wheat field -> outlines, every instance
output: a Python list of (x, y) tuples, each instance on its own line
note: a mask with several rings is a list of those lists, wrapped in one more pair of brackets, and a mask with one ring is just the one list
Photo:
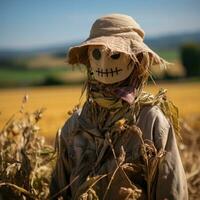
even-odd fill
[[(0, 168), (0, 174), (3, 178), (0, 184), (1, 194), (13, 197), (4, 199), (16, 199), (16, 195), (24, 195), (31, 199), (47, 199), (49, 192), (49, 185), (51, 178), (52, 169), (56, 158), (54, 153), (54, 149), (52, 145), (46, 145), (53, 142), (57, 129), (62, 126), (68, 117), (68, 111), (73, 109), (74, 106), (80, 103), (81, 87), (44, 87), (42, 88), (1, 89), (0, 90), (0, 127), (2, 131), (1, 138), (2, 151), (1, 158), (3, 161), (7, 159)], [(181, 116), (187, 120), (181, 120), (181, 139), (177, 137), (181, 157), (186, 174), (188, 186), (189, 196), (191, 200), (195, 200), (199, 198), (200, 184), (199, 168), (200, 162), (199, 156), (200, 138), (199, 132), (200, 128), (200, 112), (199, 99), (200, 95), (199, 91), (200, 87), (200, 83), (181, 83), (177, 84), (161, 84), (158, 86), (149, 85), (145, 90), (155, 94), (160, 87), (169, 89), (168, 96), (179, 108)], [(35, 109), (47, 108), (42, 117), (40, 110), (31, 114)], [(18, 167), (21, 162), (21, 170), (20, 176), (16, 176)], [(35, 183), (31, 187), (27, 187), (28, 182)], [(156, 152), (150, 154), (157, 157), (149, 157), (158, 159)], [(13, 120), (8, 120), (14, 113), (16, 113)], [(48, 143), (45, 143), (45, 140), (38, 133), (46, 137)], [(15, 162), (15, 157), (23, 159)], [(81, 102), (84, 103), (84, 96)], [(27, 114), (21, 111), (28, 111)], [(9, 162), (10, 158), (14, 161)], [(7, 125), (3, 125), (8, 121)], [(19, 193), (15, 193), (16, 189)], [(39, 131), (38, 127), (42, 128)], [(26, 154), (21, 153), (26, 152)]]
[[(0, 123), (1, 129), (6, 121), (15, 113), (19, 111), (22, 99), (25, 94), (28, 94), (29, 98), (28, 102), (26, 105), (25, 110), (31, 112), (39, 108), (45, 108), (43, 119), (40, 123), (41, 130), (40, 132), (49, 139), (53, 139), (58, 129), (63, 125), (65, 121), (68, 117), (68, 111), (73, 109), (73, 107), (81, 102), (82, 104), (84, 101), (84, 95), (81, 101), (80, 99), (81, 93), (81, 87), (72, 87), (61, 86), (57, 87), (39, 87), (12, 89), (0, 89)], [(145, 90), (153, 93), (154, 94), (161, 88), (165, 88), (169, 91), (167, 93), (169, 98), (178, 106), (181, 116), (186, 118), (191, 119), (196, 116), (199, 117), (200, 113), (200, 83), (163, 83), (163, 84), (147, 86)]]

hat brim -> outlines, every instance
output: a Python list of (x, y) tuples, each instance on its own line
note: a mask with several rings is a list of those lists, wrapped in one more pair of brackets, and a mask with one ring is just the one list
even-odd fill
[(168, 63), (153, 51), (141, 40), (137, 40), (128, 38), (125, 36), (100, 36), (102, 37), (98, 37), (90, 39), (90, 38), (85, 41), (81, 44), (77, 46), (75, 46), (69, 49), (67, 57), (67, 63), (74, 65), (75, 64), (82, 64), (87, 65), (88, 63), (88, 46), (102, 46), (102, 45), (109, 49), (112, 52), (119, 52), (127, 54), (133, 59), (137, 59), (137, 55), (141, 53), (148, 53), (151, 59), (151, 65), (162, 64)]

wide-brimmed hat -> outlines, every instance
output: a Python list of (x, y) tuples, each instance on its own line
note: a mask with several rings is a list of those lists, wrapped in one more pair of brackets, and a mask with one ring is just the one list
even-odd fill
[(158, 64), (165, 64), (165, 61), (161, 58), (144, 43), (144, 37), (145, 33), (138, 23), (131, 17), (126, 15), (118, 14), (110, 14), (112, 15), (107, 15), (100, 18), (95, 21), (91, 28), (89, 37), (84, 42), (77, 46), (71, 47), (68, 52), (67, 59), (68, 64), (83, 64), (88, 65), (88, 46), (93, 45), (102, 45), (108, 48), (112, 52), (119, 52), (128, 54), (133, 60), (137, 60), (137, 55), (141, 53), (147, 53), (150, 60), (151, 65)]

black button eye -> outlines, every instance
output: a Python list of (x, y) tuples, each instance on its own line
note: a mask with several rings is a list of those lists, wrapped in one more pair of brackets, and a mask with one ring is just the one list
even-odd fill
[(111, 58), (114, 59), (118, 59), (120, 57), (120, 53), (115, 53), (111, 55)]
[(92, 56), (97, 60), (99, 60), (101, 57), (101, 53), (99, 49), (94, 49), (92, 53)]

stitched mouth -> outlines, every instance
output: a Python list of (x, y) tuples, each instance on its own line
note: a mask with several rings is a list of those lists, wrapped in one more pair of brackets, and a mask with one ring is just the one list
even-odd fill
[(115, 67), (114, 70), (112, 68), (108, 70), (107, 68), (105, 71), (102, 69), (98, 68), (96, 71), (99, 77), (100, 76), (102, 77), (107, 76), (105, 77), (112, 76), (113, 78), (114, 75), (118, 75), (120, 71), (121, 73), (122, 69), (117, 69), (119, 68)]

